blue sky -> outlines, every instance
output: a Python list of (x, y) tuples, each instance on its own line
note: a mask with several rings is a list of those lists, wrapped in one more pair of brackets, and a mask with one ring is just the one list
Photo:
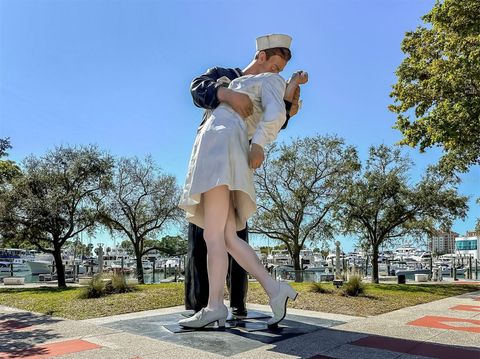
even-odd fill
[[(212, 66), (245, 67), (253, 58), (256, 37), (268, 33), (291, 33), (293, 57), (283, 73), (286, 78), (295, 70), (303, 69), (309, 72), (310, 82), (302, 89), (303, 109), (278, 139), (286, 141), (291, 137), (321, 134), (337, 134), (356, 147), (364, 159), (370, 145), (393, 144), (401, 138), (400, 133), (392, 128), (396, 116), (387, 110), (392, 83), (396, 81), (394, 71), (403, 59), (400, 44), (405, 32), (415, 29), (421, 22), (420, 17), (429, 11), (435, 1), (399, 0), (248, 1), (180, 0), (0, 0), (0, 137), (10, 137), (13, 145), (9, 158), (20, 161), (29, 154), (41, 155), (55, 146), (63, 144), (76, 145), (93, 143), (115, 155), (141, 157), (151, 154), (164, 170), (175, 175), (180, 185), (183, 181), (201, 111), (192, 104), (189, 89), (190, 80)], [(473, 199), (480, 196), (480, 169), (476, 167), (462, 177), (461, 194), (472, 196), (468, 220), (456, 222), (452, 230), (461, 233), (474, 228), (475, 218), (480, 217), (480, 208)], [(436, 162), (441, 152), (437, 148), (420, 155), (415, 149), (404, 149), (416, 163), (411, 177), (416, 180), (428, 164)], [(345, 249), (352, 249), (352, 240), (342, 239)]]

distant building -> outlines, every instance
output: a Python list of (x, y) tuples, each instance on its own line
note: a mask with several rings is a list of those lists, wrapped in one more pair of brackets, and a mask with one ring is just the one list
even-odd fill
[(463, 237), (459, 237), (455, 238), (455, 243), (456, 253), (463, 256), (467, 256), (472, 255), (476, 259), (480, 259), (480, 236), (476, 235), (478, 233), (472, 232), (467, 232), (467, 235)]
[(441, 254), (454, 253), (455, 251), (455, 238), (459, 236), (459, 234), (455, 232), (451, 231), (437, 231), (433, 236), (429, 238), (429, 248), (430, 252), (441, 255)]
[(467, 231), (466, 236), (467, 237), (473, 237), (475, 236), (480, 237), (480, 232), (472, 231)]

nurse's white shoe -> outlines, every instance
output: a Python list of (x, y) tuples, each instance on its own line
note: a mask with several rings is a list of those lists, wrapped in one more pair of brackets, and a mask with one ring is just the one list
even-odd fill
[(287, 303), (288, 299), (295, 300), (298, 294), (289, 284), (283, 282), (279, 282), (279, 289), (278, 294), (271, 298), (269, 302), (273, 313), (273, 317), (267, 321), (268, 326), (272, 326), (277, 324), (285, 318), (286, 314)]
[(206, 308), (202, 308), (199, 312), (195, 313), (192, 317), (181, 320), (177, 323), (182, 327), (199, 329), (199, 328), (203, 328), (211, 324), (218, 323), (218, 327), (225, 327), (226, 319), (228, 314), (228, 310), (226, 306), (222, 305), (223, 306), (216, 310), (210, 310)]

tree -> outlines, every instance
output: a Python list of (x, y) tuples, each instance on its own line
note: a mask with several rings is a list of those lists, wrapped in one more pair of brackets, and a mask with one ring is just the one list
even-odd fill
[(352, 146), (346, 146), (343, 140), (336, 137), (325, 137), (317, 136), (294, 140), (291, 144), (273, 145), (266, 150), (266, 158), (262, 166), (255, 173), (255, 179), (258, 211), (254, 216), (250, 226), (250, 231), (282, 242), (288, 250), (293, 260), (295, 270), (301, 270), (299, 254), (307, 241), (313, 243), (331, 238), (333, 226), (330, 220), (333, 208), (339, 197), (345, 189), (347, 181), (359, 167), (356, 151)]
[(441, 163), (443, 169), (466, 171), (471, 165), (480, 164), (480, 2), (476, 0), (443, 0), (436, 3), (431, 12), (422, 18), (427, 24), (426, 28), (422, 26), (411, 32), (407, 32), (402, 43), (402, 51), (407, 55), (396, 71), (398, 79), (391, 94), (396, 104), (388, 107), (398, 115), (395, 127), (403, 133), (403, 138), (400, 143), (414, 147), (419, 146), (422, 152), (429, 147), (440, 146), (445, 151)]
[(124, 250), (130, 255), (134, 253), (134, 249), (131, 241), (127, 239), (128, 240), (124, 240), (120, 243), (120, 247)]
[(8, 156), (7, 150), (12, 148), (9, 138), (3, 139), (0, 138), (0, 190), (15, 178), (21, 175), (21, 170), (19, 166), (13, 161), (9, 160), (1, 160), (1, 158)]
[(93, 256), (93, 252), (94, 246), (91, 242), (84, 247), (84, 256), (87, 257), (91, 257)]
[(410, 185), (408, 174), (412, 164), (408, 158), (402, 156), (399, 149), (392, 149), (384, 145), (372, 147), (365, 168), (352, 179), (348, 188), (340, 199), (336, 214), (337, 219), (342, 223), (343, 233), (359, 235), (362, 248), (372, 250), (372, 282), (378, 283), (378, 263), (379, 247), (396, 239), (408, 236), (419, 237), (424, 234), (432, 233), (438, 224), (449, 226), (452, 221), (458, 217), (463, 218), (467, 210), (467, 197), (459, 196), (457, 190), (458, 179), (453, 175), (443, 173), (432, 167), (428, 169), (421, 180), (415, 185)]
[(92, 256), (93, 244), (83, 244), (77, 239), (73, 240), (75, 241), (66, 241), (63, 248), (67, 249), (67, 248), (74, 253), (76, 257), (79, 257), (83, 259), (84, 257), (88, 257)]
[(169, 256), (181, 256), (187, 254), (188, 241), (184, 239), (180, 236), (173, 236), (167, 235), (160, 240), (156, 240), (144, 239), (144, 247), (146, 248), (143, 253), (146, 254), (152, 251), (158, 251), (163, 253)]
[(96, 209), (110, 180), (113, 162), (110, 156), (100, 151), (94, 146), (88, 147), (59, 147), (40, 158), (33, 156), (28, 157), (23, 163), (23, 175), (15, 179), (12, 183), (12, 188), (6, 196), (6, 211), (0, 214), (0, 218), (6, 218), (17, 226), (19, 235), (34, 245), (39, 250), (53, 255), (55, 262), (59, 287), (66, 287), (64, 268), (62, 261), (62, 248), (66, 241), (82, 232), (94, 228)]
[[(7, 213), (10, 209), (6, 207), (7, 205), (5, 196), (10, 189), (11, 191), (11, 184), (14, 179), (20, 177), (22, 174), (21, 170), (15, 162), (1, 158), (8, 156), (7, 150), (12, 148), (9, 137), (4, 139), (0, 139), (0, 213)], [(14, 247), (28, 248), (29, 246), (21, 238), (16, 235), (17, 231), (16, 224), (8, 219), (8, 217), (0, 215), (0, 246), (10, 245)]]
[(143, 162), (137, 158), (132, 159), (124, 158), (117, 160), (113, 183), (99, 212), (103, 224), (112, 231), (125, 235), (132, 244), (137, 266), (137, 276), (139, 283), (144, 284), (142, 257), (149, 249), (144, 245), (146, 240), (161, 232), (181, 218), (181, 212), (177, 205), (179, 200), (180, 191), (173, 176), (164, 174), (155, 164), (151, 158), (147, 157)]

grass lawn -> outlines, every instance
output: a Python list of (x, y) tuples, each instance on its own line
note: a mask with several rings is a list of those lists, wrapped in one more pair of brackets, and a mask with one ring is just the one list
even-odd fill
[[(365, 294), (357, 297), (347, 297), (342, 295), (341, 290), (336, 288), (332, 283), (322, 283), (322, 287), (328, 290), (330, 293), (317, 293), (309, 291), (310, 283), (293, 283), (293, 287), (299, 292), (298, 300), (288, 305), (293, 308), (358, 316), (368, 316), (380, 314), (407, 307), (429, 302), (478, 290), (480, 290), (480, 286), (476, 285), (444, 284), (406, 284), (402, 285), (394, 284), (375, 284), (365, 283)], [(248, 303), (268, 304), (267, 297), (262, 289), (256, 282), (249, 286)]]
[[(41, 313), (73, 319), (83, 319), (148, 310), (174, 306), (183, 305), (184, 287), (183, 283), (166, 283), (151, 285), (138, 285), (136, 291), (122, 294), (115, 294), (100, 298), (92, 299), (79, 299), (81, 289), (77, 288), (59, 289), (55, 288), (17, 289), (0, 289), (0, 304)], [(346, 297), (330, 283), (322, 285), (331, 292), (325, 294), (310, 292), (310, 283), (293, 283), (292, 285), (300, 294), (297, 300), (289, 305), (294, 308), (351, 315), (360, 316), (376, 315), (405, 307), (428, 302), (473, 291), (480, 290), (480, 286), (472, 285), (442, 284), (428, 285), (366, 284), (366, 292), (364, 296), (358, 297)], [(248, 303), (268, 304), (268, 299), (258, 283), (249, 283)]]
[(109, 295), (101, 298), (79, 299), (82, 288), (74, 288), (60, 289), (56, 288), (12, 289), (0, 289), (0, 304), (26, 310), (72, 319), (84, 319), (114, 315), (182, 305), (183, 304), (184, 288), (183, 283), (166, 283), (154, 285), (138, 285), (136, 291), (126, 293)]

